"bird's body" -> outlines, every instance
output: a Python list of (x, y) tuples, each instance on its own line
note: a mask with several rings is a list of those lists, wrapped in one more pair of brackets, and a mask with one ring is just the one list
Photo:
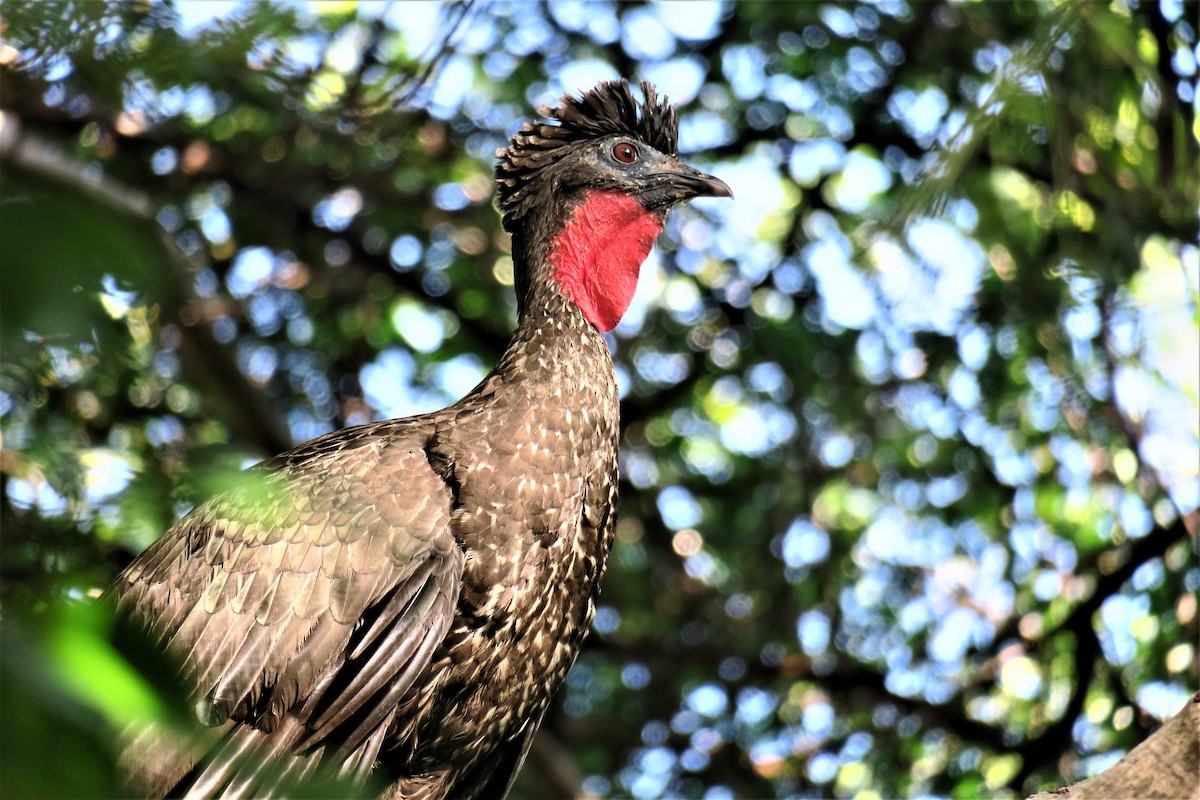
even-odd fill
[[(182, 660), (203, 720), (214, 728), (214, 742), (194, 748), (169, 748), (157, 730), (138, 735), (123, 755), (132, 788), (146, 794), (240, 795), (265, 793), (282, 772), (301, 777), (323, 763), (359, 779), (373, 771), (384, 777), (390, 798), (503, 796), (556, 688), (562, 682), (590, 625), (614, 527), (617, 471), (618, 397), (610, 354), (600, 330), (613, 327), (628, 304), (638, 269), (662, 225), (666, 205), (646, 204), (603, 182), (584, 182), (560, 204), (530, 204), (535, 175), (501, 187), (506, 226), (511, 230), (520, 304), (519, 328), (498, 366), (467, 397), (439, 412), (345, 429), (308, 442), (251, 471), (246, 485), (199, 506), (119, 576), (113, 592), (119, 604)], [(673, 112), (647, 89), (647, 105), (618, 108), (607, 138), (653, 137), (659, 113), (672, 115), (668, 157), (673, 157)], [(503, 156), (499, 172), (544, 149), (546, 126), (526, 126)], [(626, 84), (606, 84), (576, 102), (633, 103)], [(687, 195), (728, 193), (723, 184), (689, 170), (686, 179), (711, 182)], [(552, 112), (569, 129), (570, 108)], [(598, 139), (582, 131), (567, 144)]]

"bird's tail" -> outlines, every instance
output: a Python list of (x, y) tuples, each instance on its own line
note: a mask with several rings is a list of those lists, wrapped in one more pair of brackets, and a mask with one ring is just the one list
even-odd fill
[[(325, 749), (324, 745), (298, 754), (293, 747), (305, 736), (305, 726), (291, 715), (285, 715), (274, 730), (266, 732), (251, 726), (227, 723), (207, 731), (199, 741), (191, 741), (159, 726), (145, 728), (131, 737), (121, 756), (121, 766), (126, 779), (125, 790), (131, 796), (151, 797), (180, 796), (187, 798), (263, 798), (289, 794), (288, 789), (310, 780), (321, 765)], [(328, 777), (341, 786), (330, 784), (331, 793), (344, 793), (353, 786), (360, 786), (369, 772), (378, 749), (366, 741), (361, 749), (345, 759), (338, 759), (341, 769)]]
[(273, 788), (286, 785), (289, 781), (301, 779), (319, 764), (323, 748), (301, 755), (294, 753), (292, 747), (304, 733), (304, 727), (289, 714), (269, 733), (247, 725), (239, 726), (229, 733), (209, 757), (202, 762), (203, 767), (186, 788), (185, 798), (224, 798), (267, 797)]

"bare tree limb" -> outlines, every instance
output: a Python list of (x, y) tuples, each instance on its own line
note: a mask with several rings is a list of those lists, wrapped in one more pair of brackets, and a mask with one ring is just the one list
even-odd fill
[(1109, 769), (1097, 776), (1050, 792), (1039, 792), (1029, 800), (1109, 800), (1113, 798), (1200, 798), (1200, 693), (1195, 693), (1179, 713)]

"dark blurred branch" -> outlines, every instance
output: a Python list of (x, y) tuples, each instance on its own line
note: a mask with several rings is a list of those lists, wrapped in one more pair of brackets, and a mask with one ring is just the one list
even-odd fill
[[(1109, 553), (1102, 554), (1097, 563), (1100, 575), (1095, 589), (1089, 598), (1075, 607), (1065, 620), (1042, 636), (1039, 645), (1064, 632), (1074, 634), (1076, 644), (1074, 659), (1076, 677), (1071, 696), (1061, 717), (1036, 736), (1028, 739), (1014, 750), (1022, 757), (1022, 767), (1010, 785), (1019, 787), (1039, 768), (1055, 761), (1064, 753), (1074, 748), (1073, 726), (1082, 712), (1088, 689), (1094, 676), (1101, 649), (1093, 618), (1105, 600), (1117, 594), (1143, 564), (1163, 556), (1169, 547), (1189, 537), (1183, 518), (1179, 517), (1167, 528), (1157, 526), (1146, 536), (1137, 540), (1128, 548), (1128, 555), (1120, 567), (1104, 572), (1104, 564)], [(1197, 517), (1197, 511), (1188, 516)]]
[(179, 325), (182, 337), (179, 353), (187, 381), (199, 390), (202, 396), (215, 401), (214, 414), (229, 425), (231, 437), (236, 444), (253, 449), (258, 455), (269, 457), (291, 447), (294, 443), (291, 433), (274, 406), (260, 388), (252, 384), (238, 366), (233, 347), (222, 344), (216, 339), (209, 325), (202, 322), (193, 325)]
[[(965, 712), (959, 698), (943, 703), (934, 703), (921, 699), (897, 694), (887, 687), (885, 674), (842, 657), (831, 671), (818, 673), (813, 670), (811, 660), (801, 656), (789, 656), (779, 665), (771, 666), (758, 661), (749, 662), (743, 677), (727, 684), (733, 692), (742, 687), (768, 688), (778, 683), (791, 684), (801, 680), (818, 681), (822, 690), (849, 703), (849, 707), (864, 708), (871, 704), (885, 703), (893, 705), (906, 714), (917, 715), (927, 727), (940, 728), (973, 743), (1000, 751), (1010, 748), (1002, 730), (969, 717)], [(682, 663), (715, 675), (721, 663), (730, 656), (727, 650), (713, 644), (683, 645), (664, 651), (658, 644), (622, 643), (592, 635), (588, 642), (598, 651), (612, 654), (616, 659), (635, 660), (646, 665), (654, 672), (672, 672)]]
[(227, 423), (235, 440), (265, 455), (272, 454), (292, 446), (290, 433), (263, 393), (249, 382), (238, 366), (233, 348), (220, 344), (203, 321), (192, 326), (180, 322), (182, 307), (196, 300), (191, 288), (191, 269), (173, 239), (163, 231), (154, 218), (156, 206), (147, 195), (102, 173), (93, 175), (87, 166), (37, 136), (22, 129), (20, 117), (11, 113), (5, 115), (0, 135), (0, 160), (59, 183), (140, 220), (159, 239), (175, 273), (174, 292), (162, 298), (166, 320), (177, 324), (183, 338), (179, 351), (186, 379), (219, 405), (216, 415)]
[(437, 67), (453, 52), (454, 46), (453, 40), (455, 35), (476, 8), (476, 0), (460, 0), (460, 2), (446, 4), (443, 8), (450, 19), (447, 25), (446, 33), (440, 39), (433, 54), (425, 60), (425, 66), (401, 87), (404, 91), (395, 102), (394, 107), (402, 107), (412, 102), (423, 87), (428, 83)]
[[(260, 209), (268, 208), (289, 227), (309, 235), (294, 237), (290, 244), (307, 264), (321, 266), (325, 245), (337, 238), (347, 243), (353, 256), (350, 266), (360, 275), (357, 280), (346, 280), (352, 273), (344, 268), (338, 281), (339, 291), (354, 288), (361, 295), (370, 274), (383, 274), (398, 288), (459, 316), (461, 334), (486, 358), (501, 352), (509, 335), (502, 322), (461, 318), (455, 292), (435, 297), (426, 293), (419, 273), (394, 271), (385, 253), (370, 252), (363, 244), (364, 226), (360, 224), (341, 234), (321, 229), (311, 223), (311, 205), (318, 198), (296, 190), (306, 180), (293, 174), (292, 167), (274, 172), (266, 179), (258, 162), (243, 169), (240, 154), (210, 142), (210, 155), (201, 173), (187, 176), (177, 173), (159, 177), (145, 170), (143, 178), (155, 184), (133, 190), (108, 177), (96, 181), (84, 180), (85, 165), (65, 160), (60, 154), (38, 160), (49, 169), (57, 169), (82, 188), (117, 194), (136, 216), (147, 219), (176, 255), (181, 296), (169, 311), (167, 319), (178, 320), (180, 309), (192, 302), (189, 271), (173, 243), (152, 218), (164, 201), (154, 195), (174, 197), (191, 190), (180, 183), (222, 180), (234, 189), (236, 202)], [(234, 439), (268, 456), (292, 445), (290, 433), (269, 399), (240, 372), (233, 349), (217, 343), (209, 330), (193, 325), (179, 324), (185, 338), (180, 350), (189, 381), (222, 406), (216, 413), (230, 424)], [(5, 69), (5, 105), (19, 110), (7, 115), (6, 131), (12, 132), (27, 111), (64, 141), (77, 137), (86, 123), (98, 123), (120, 148), (144, 163), (159, 147), (171, 146), (181, 153), (196, 141), (190, 134), (164, 125), (129, 136), (115, 131), (106, 115), (95, 110), (78, 119), (41, 103), (40, 81), (23, 72)], [(396, 194), (389, 181), (374, 173), (355, 176), (354, 183), (387, 196)], [(344, 183), (313, 174), (308, 185), (326, 183), (328, 192)], [(18, 137), (13, 133), (10, 149), (30, 146), (28, 134)], [(407, 197), (401, 202), (427, 204), (428, 197)], [(352, 374), (362, 363), (342, 365)], [(272, 243), (245, 241), (241, 244)]]
[[(1134, 541), (1126, 547), (1103, 553), (1090, 568), (1100, 576), (1095, 589), (1088, 599), (1076, 606), (1063, 622), (1049, 630), (1039, 638), (1043, 643), (1064, 630), (1080, 635), (1092, 629), (1092, 618), (1106, 599), (1118, 593), (1140, 567), (1153, 559), (1162, 557), (1170, 546), (1189, 537), (1184, 519), (1180, 516), (1168, 527), (1155, 526), (1146, 536)], [(1106, 569), (1107, 564), (1118, 554), (1124, 554), (1124, 559), (1118, 567)], [(1197, 511), (1187, 516), (1196, 518)]]
[(362, 92), (364, 76), (370, 68), (379, 65), (379, 47), (388, 31), (385, 19), (394, 5), (393, 0), (389, 0), (380, 14), (369, 22), (367, 40), (363, 47), (357, 67), (349, 76), (341, 105), (343, 113), (355, 114), (363, 104)]
[[(242, 163), (247, 157), (217, 143), (205, 141), (209, 154), (200, 173), (186, 176), (176, 173), (160, 176), (146, 170), (142, 176), (155, 185), (143, 187), (143, 191), (174, 196), (189, 190), (180, 179), (192, 182), (222, 180), (234, 189), (239, 202), (261, 209), (273, 209), (278, 217), (305, 223), (306, 232), (318, 234), (322, 245), (310, 247), (306, 259), (312, 266), (322, 265), (324, 244), (339, 238), (351, 246), (355, 263), (371, 272), (385, 274), (397, 287), (421, 297), (429, 305), (449, 310), (457, 316), (457, 295), (452, 291), (438, 297), (427, 294), (417, 271), (397, 272), (384, 255), (368, 253), (362, 244), (362, 232), (352, 225), (348, 235), (324, 230), (311, 224), (312, 203), (349, 183), (363, 189), (376, 202), (429, 206), (429, 198), (419, 195), (399, 196), (389, 177), (381, 171), (361, 171), (350, 177), (333, 178), (326, 167), (290, 163), (264, 174), (261, 161)], [(20, 71), (4, 69), (5, 107), (52, 130), (55, 136), (67, 141), (77, 136), (89, 122), (100, 125), (123, 150), (145, 163), (160, 147), (171, 147), (181, 154), (198, 140), (192, 134), (165, 123), (129, 136), (114, 129), (111, 116), (96, 110), (82, 116), (71, 116), (41, 103), (45, 83)], [(502, 333), (476, 319), (460, 318), (461, 331), (482, 350), (499, 353), (507, 342), (507, 332)], [(405, 125), (416, 125), (420, 118), (407, 114)], [(295, 249), (303, 249), (303, 240), (288, 243)], [(246, 240), (242, 244), (272, 244)], [(280, 135), (286, 137), (296, 132), (285, 130)], [(317, 187), (304, 191), (299, 187)]]
[[(1142, 430), (1117, 404), (1117, 384), (1116, 365), (1122, 361), (1112, 340), (1112, 319), (1117, 301), (1115, 291), (1107, 293), (1109, 299), (1101, 306), (1101, 322), (1099, 335), (1105, 356), (1105, 365), (1109, 397), (1112, 398), (1106, 409), (1108, 419), (1119, 431), (1124, 438), (1129, 449), (1137, 458), (1137, 475), (1161, 491), (1165, 489), (1161, 477), (1142, 459), (1141, 448)], [(1168, 490), (1165, 494), (1181, 517), (1188, 533), (1194, 538), (1200, 537), (1200, 523), (1195, 512), (1183, 514)]]
[(11, 164), (50, 180), (63, 184), (105, 206), (144, 220), (152, 220), (154, 208), (149, 196), (140, 191), (103, 176), (90, 178), (86, 165), (69, 156), (49, 142), (25, 130), (23, 120), (19, 115), (9, 113), (0, 116), (0, 162)]
[[(1104, 601), (1119, 592), (1141, 565), (1164, 555), (1168, 547), (1188, 537), (1182, 517), (1168, 527), (1156, 527), (1148, 535), (1117, 551), (1126, 554), (1119, 566), (1105, 568), (1113, 558), (1113, 551), (1105, 551), (1085, 571), (1099, 575), (1094, 592), (1059, 623), (1029, 645), (1036, 649), (1064, 632), (1074, 635), (1076, 643), (1074, 661), (1077, 678), (1062, 717), (1014, 747), (1004, 730), (971, 718), (965, 711), (968, 692), (977, 693), (990, 684), (991, 680), (974, 683), (942, 704), (896, 694), (887, 687), (885, 674), (870, 667), (842, 659), (830, 673), (817, 675), (807, 657), (788, 657), (779, 666), (769, 666), (757, 661), (749, 662), (743, 679), (729, 684), (733, 690), (740, 686), (770, 686), (802, 680), (819, 680), (823, 689), (857, 707), (886, 702), (920, 718), (926, 726), (937, 727), (997, 752), (1013, 752), (1022, 757), (1022, 768), (1009, 785), (1020, 787), (1029, 776), (1073, 748), (1073, 725), (1081, 712), (1102, 651), (1092, 620)], [(660, 642), (619, 642), (594, 634), (588, 641), (586, 647), (608, 653), (618, 660), (635, 660), (650, 666), (652, 673), (672, 674), (681, 662), (714, 676), (730, 652), (724, 647), (702, 643), (697, 645), (669, 644), (665, 649)], [(645, 519), (648, 543), (670, 540), (660, 520)], [(996, 636), (997, 643), (1018, 636), (1016, 617)]]
[[(1176, 177), (1175, 155), (1177, 143), (1182, 144), (1187, 179), (1194, 187), (1197, 180), (1195, 169), (1200, 145), (1190, 132), (1194, 130), (1195, 110), (1193, 103), (1180, 103), (1176, 94), (1176, 85), (1188, 78), (1176, 73), (1172, 63), (1178, 48), (1189, 46), (1181, 42), (1174, 46), (1172, 24), (1165, 17), (1161, 3), (1149, 3), (1138, 8), (1157, 44), (1157, 86), (1161, 99), (1161, 107), (1154, 123), (1160, 144), (1158, 148), (1160, 177), (1160, 185), (1165, 186)], [(1193, 28), (1200, 13), (1200, 5), (1194, 0), (1187, 0), (1183, 5), (1182, 19), (1191, 21)], [(1178, 142), (1174, 116), (1177, 112), (1183, 119), (1182, 142)]]
[(537, 772), (543, 780), (539, 783), (538, 790), (541, 796), (568, 799), (585, 800), (594, 796), (583, 790), (582, 784), (584, 776), (570, 749), (544, 725), (536, 735), (531, 746), (526, 767)]

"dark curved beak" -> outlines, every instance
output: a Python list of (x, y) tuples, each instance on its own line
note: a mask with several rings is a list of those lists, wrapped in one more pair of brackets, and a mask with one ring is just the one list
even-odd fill
[(732, 191), (726, 183), (718, 178), (701, 172), (674, 158), (670, 158), (660, 165), (648, 176), (647, 187), (641, 194), (642, 204), (651, 210), (663, 208), (698, 197), (733, 197)]
[(674, 181), (691, 192), (694, 197), (704, 196), (733, 198), (733, 193), (730, 187), (723, 181), (717, 177), (700, 172), (684, 164), (678, 164), (678, 171), (672, 171)]

